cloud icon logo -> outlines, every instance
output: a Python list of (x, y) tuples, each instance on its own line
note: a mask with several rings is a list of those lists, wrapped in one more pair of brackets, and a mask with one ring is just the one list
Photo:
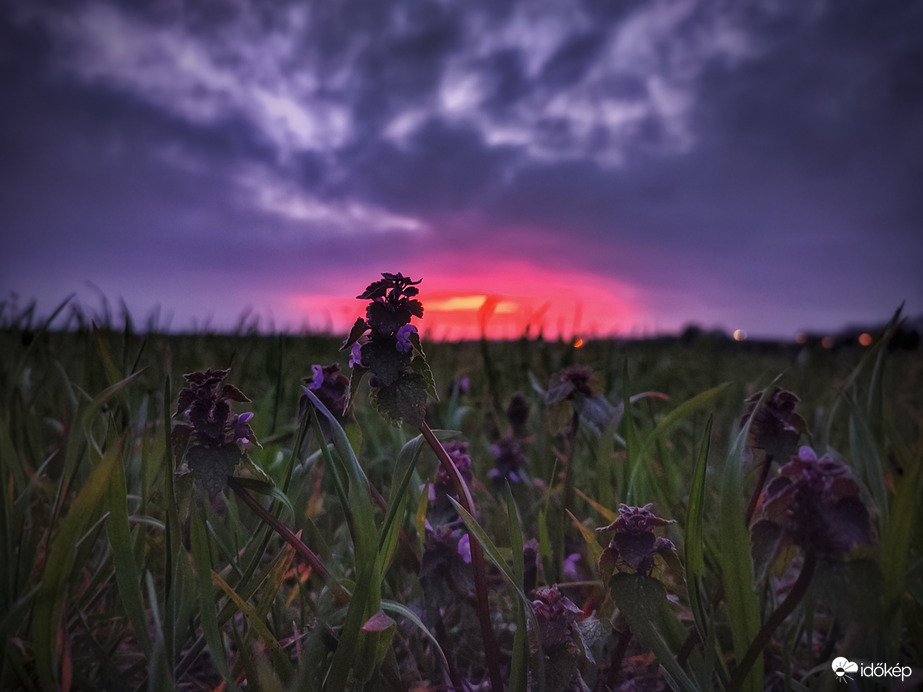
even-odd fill
[(844, 657), (838, 657), (832, 661), (831, 667), (838, 680), (842, 681), (845, 683), (847, 679), (852, 679), (847, 673), (857, 673), (859, 668), (858, 663), (851, 662)]

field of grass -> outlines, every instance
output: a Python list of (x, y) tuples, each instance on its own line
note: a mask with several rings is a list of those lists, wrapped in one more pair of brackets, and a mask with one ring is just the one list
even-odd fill
[[(913, 666), (917, 685), (923, 674), (923, 493), (923, 359), (920, 352), (889, 348), (887, 330), (870, 346), (832, 349), (716, 340), (569, 343), (534, 340), (427, 345), (390, 331), (398, 383), (390, 387), (363, 346), (362, 363), (374, 377), (352, 382), (349, 412), (342, 413), (343, 380), (319, 367), (336, 363), (350, 375), (342, 337), (137, 333), (131, 323), (77, 321), (69, 331), (50, 331), (33, 315), (5, 311), (0, 326), (0, 688), (7, 690), (85, 689), (434, 690), (835, 689), (834, 659), (899, 666), (897, 677), (866, 681), (850, 669), (853, 685), (900, 683)], [(227, 369), (199, 387), (184, 374)], [(220, 470), (218, 450), (232, 451), (232, 479)], [(438, 398), (418, 407), (430, 371)], [(405, 422), (392, 426), (369, 401), (370, 380), (380, 409)], [(206, 441), (206, 425), (217, 425), (218, 442)], [(801, 398), (794, 409), (784, 390)]]

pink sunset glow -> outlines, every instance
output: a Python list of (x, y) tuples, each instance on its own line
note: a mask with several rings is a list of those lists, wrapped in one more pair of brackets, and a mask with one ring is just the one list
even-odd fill
[[(415, 321), (421, 333), (431, 340), (479, 339), (483, 330), (489, 339), (515, 339), (523, 335), (569, 338), (623, 334), (635, 325), (638, 319), (635, 290), (627, 284), (586, 273), (574, 271), (550, 271), (524, 262), (481, 261), (469, 271), (440, 271), (423, 267), (418, 271), (400, 270), (406, 275), (422, 279), (420, 298), (425, 310), (424, 319)], [(364, 304), (354, 298), (298, 294), (288, 300), (296, 320), (316, 323), (322, 313), (329, 316), (330, 327), (336, 333), (346, 333), (357, 317), (363, 314)], [(359, 279), (354, 294), (358, 294), (375, 276)]]

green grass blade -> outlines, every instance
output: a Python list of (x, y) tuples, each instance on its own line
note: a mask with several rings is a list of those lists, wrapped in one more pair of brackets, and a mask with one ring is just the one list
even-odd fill
[[(534, 635), (538, 636), (539, 630), (538, 624), (531, 606), (531, 601), (524, 592), (521, 583), (517, 584), (517, 578), (511, 567), (507, 563), (501, 552), (474, 518), (450, 495), (449, 498), (469, 532), (471, 538), (477, 541), (482, 547), (486, 556), (492, 561), (513, 589), (524, 607), (525, 612), (531, 623)], [(535, 676), (544, 688), (544, 675), (543, 656), (536, 657), (538, 667), (535, 672)]]
[(904, 477), (898, 480), (889, 518), (882, 535), (881, 546), (881, 567), (884, 578), (884, 590), (886, 613), (886, 618), (890, 625), (888, 653), (894, 660), (898, 652), (901, 629), (901, 604), (907, 587), (908, 565), (914, 529), (919, 523), (917, 516), (920, 497), (923, 492), (923, 447), (920, 447), (912, 462), (906, 465)]
[(639, 455), (640, 459), (645, 459), (657, 442), (663, 439), (682, 421), (708, 406), (712, 405), (715, 399), (720, 395), (730, 386), (731, 382), (725, 382), (691, 398), (678, 406), (660, 420), (656, 427), (644, 440)]
[(58, 631), (62, 625), (67, 597), (70, 590), (68, 585), (74, 573), (76, 552), (74, 548), (90, 527), (98, 521), (103, 512), (101, 505), (111, 483), (110, 478), (120, 460), (121, 445), (111, 445), (85, 482), (62, 519), (58, 530), (51, 542), (33, 612), (33, 631), (36, 666), (42, 686), (46, 688), (55, 688), (60, 684), (57, 653)]
[(284, 491), (279, 487), (258, 479), (242, 477), (236, 477), (236, 482), (248, 490), (260, 494), (268, 496), (278, 501), (289, 511), (290, 515), (294, 517), (296, 513), (290, 500)]
[[(527, 692), (528, 677), (529, 649), (525, 608), (520, 599), (516, 604), (516, 630), (514, 636), (510, 674), (510, 691)], [(523, 540), (520, 520), (510, 486), (508, 481), (505, 488), (505, 494), (507, 509), (507, 518), (512, 558), (511, 570), (514, 581), (514, 586), (524, 592), (524, 563)]]
[(596, 533), (585, 526), (568, 510), (567, 513), (571, 518), (575, 526), (578, 530), (583, 538), (587, 547), (588, 552), (587, 557), (591, 565), (597, 565), (602, 554), (603, 550), (596, 537)]
[(406, 492), (409, 487), (421, 452), (425, 445), (425, 440), (421, 434), (405, 444), (398, 456), (394, 471), (395, 482), (392, 483), (388, 503), (388, 510), (381, 531), (382, 538), (379, 548), (379, 568), (383, 574), (386, 569), (397, 546), (400, 528), (400, 524), (397, 519), (405, 503)]
[(889, 512), (888, 493), (885, 481), (885, 474), (881, 458), (871, 430), (857, 402), (851, 396), (846, 398), (850, 409), (849, 426), (849, 436), (851, 456), (860, 477), (867, 487), (878, 510), (878, 521), (880, 530), (887, 525)]
[(111, 475), (107, 503), (109, 514), (106, 524), (107, 534), (112, 550), (112, 556), (119, 596), (122, 602), (139, 644), (145, 655), (150, 659), (152, 648), (145, 617), (145, 610), (141, 587), (142, 583), (134, 552), (129, 521), (127, 503), (128, 492), (124, 463), (116, 463)]
[(232, 678), (217, 617), (215, 595), (211, 577), (212, 565), (205, 517), (201, 511), (193, 511), (190, 515), (190, 535), (193, 560), (195, 567), (195, 578), (196, 598), (199, 608), (201, 627), (214, 664), (219, 673), (229, 682)]
[[(720, 486), (720, 500), (718, 521), (721, 564), (725, 587), (725, 597), (736, 660), (741, 661), (761, 627), (759, 601), (753, 585), (754, 580), (750, 549), (749, 529), (745, 524), (745, 514), (741, 462), (752, 417), (736, 436), (726, 458), (722, 472)], [(743, 689), (758, 692), (762, 689), (763, 663), (761, 654), (744, 683)], [(771, 387), (767, 387), (753, 415), (757, 413)]]
[(211, 576), (212, 582), (220, 588), (236, 606), (245, 617), (249, 626), (253, 629), (271, 656), (275, 668), (282, 673), (284, 679), (291, 679), (294, 675), (294, 670), (288, 657), (276, 638), (269, 629), (261, 615), (213, 570)]
[(703, 642), (707, 642), (708, 620), (705, 604), (703, 600), (705, 571), (704, 548), (704, 524), (705, 486), (707, 462), (713, 420), (710, 416), (704, 432), (704, 437), (695, 466), (685, 522), (685, 569), (691, 609), (697, 629)]
[[(357, 565), (374, 561), (377, 553), (378, 532), (374, 519), (374, 512), (368, 487), (368, 481), (364, 471), (358, 461), (345, 432), (335, 417), (307, 387), (301, 387), (318, 412), (327, 419), (334, 447), (339, 457), (339, 465), (348, 481), (347, 495), (348, 507), (343, 508), (354, 517), (353, 540)], [(375, 611), (379, 610), (376, 603)]]
[(386, 599), (382, 599), (381, 605), (383, 610), (391, 612), (400, 616), (406, 619), (414, 625), (433, 645), (436, 652), (445, 671), (449, 670), (448, 661), (436, 637), (426, 626), (413, 610), (398, 602)]

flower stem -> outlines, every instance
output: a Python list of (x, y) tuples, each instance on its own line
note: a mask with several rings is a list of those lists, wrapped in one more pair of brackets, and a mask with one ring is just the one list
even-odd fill
[(287, 527), (276, 517), (262, 506), (234, 477), (228, 477), (228, 485), (242, 501), (264, 521), (304, 559), (317, 574), (321, 576), (331, 590), (335, 601), (339, 607), (349, 602), (349, 596), (329, 572), (320, 557), (307, 546)]
[(729, 692), (735, 692), (740, 689), (754, 663), (762, 652), (774, 632), (795, 609), (807, 591), (814, 573), (817, 561), (816, 556), (813, 552), (808, 552), (805, 557), (804, 563), (797, 579), (786, 598), (776, 611), (772, 614), (757, 634), (737, 668), (728, 687)]
[(749, 528), (756, 510), (759, 499), (769, 474), (773, 459), (772, 454), (765, 453), (757, 483), (752, 493), (746, 510), (745, 519), (745, 525)]
[[(474, 577), (477, 605), (477, 611), (491, 686), (493, 692), (502, 692), (504, 688), (498, 655), (499, 648), (490, 623), (486, 570), (482, 546), (477, 540), (470, 540), (472, 572)], [(445, 471), (452, 479), (459, 497), (459, 503), (472, 517), (476, 517), (474, 502), (467, 484), (450, 456), (427, 423), (423, 421), (420, 425), (420, 429), (425, 439), (436, 455)]]

